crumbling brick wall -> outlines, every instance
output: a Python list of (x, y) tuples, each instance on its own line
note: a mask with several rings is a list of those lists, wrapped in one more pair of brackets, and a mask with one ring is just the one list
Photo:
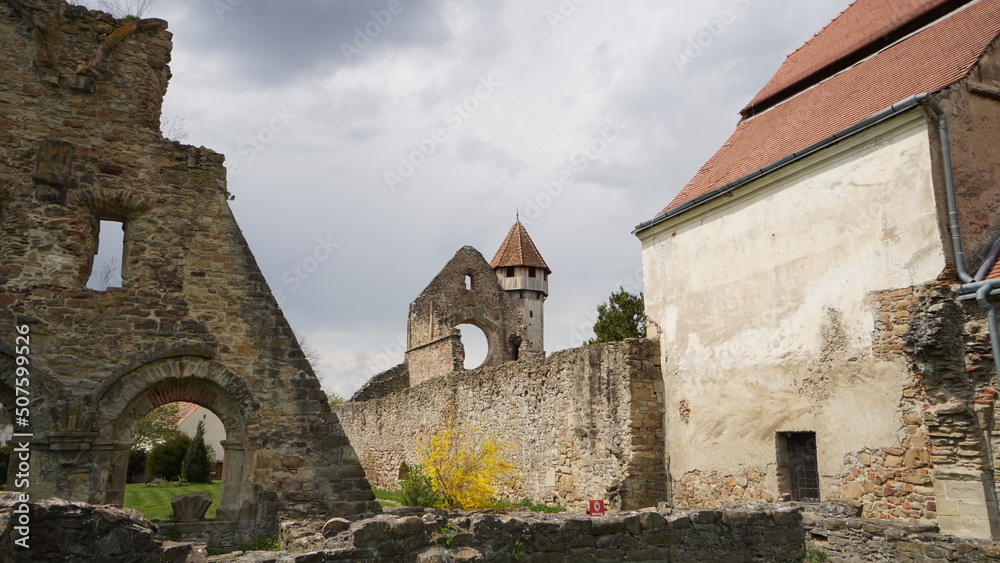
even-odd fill
[[(378, 510), (357, 459), (267, 285), (228, 206), (223, 154), (166, 140), (159, 133), (160, 105), (170, 74), (171, 35), (164, 20), (121, 20), (58, 0), (2, 0), (0, 12), (0, 201), (0, 399), (8, 409), (13, 406), (15, 325), (30, 329), (32, 462), (30, 491), (37, 497), (54, 496), (97, 503), (121, 502), (132, 428), (145, 413), (166, 401), (189, 400), (214, 410), (226, 425), (226, 473), (220, 514), (247, 522), (247, 531), (273, 529), (276, 512), (354, 515)], [(121, 221), (124, 226), (123, 287), (97, 291), (84, 287), (93, 265), (99, 220)]]
[(657, 342), (640, 339), (594, 345), (555, 353), (546, 359), (535, 358), (436, 378), (419, 385), (378, 398), (334, 407), (374, 486), (394, 489), (398, 483), (400, 465), (418, 463), (417, 446), (451, 417), (486, 432), (493, 431), (514, 448), (512, 456), (519, 469), (519, 483), (505, 494), (515, 502), (525, 497), (582, 510), (589, 499), (605, 499), (614, 509), (653, 506), (667, 498), (662, 417), (663, 390)]

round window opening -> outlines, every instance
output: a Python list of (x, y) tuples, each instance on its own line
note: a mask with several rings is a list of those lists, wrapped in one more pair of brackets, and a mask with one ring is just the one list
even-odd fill
[(481, 329), (474, 325), (468, 324), (462, 324), (455, 327), (461, 332), (461, 340), (465, 350), (465, 358), (464, 365), (465, 369), (475, 369), (482, 366), (485, 363), (489, 353), (489, 346), (487, 338), (485, 334)]

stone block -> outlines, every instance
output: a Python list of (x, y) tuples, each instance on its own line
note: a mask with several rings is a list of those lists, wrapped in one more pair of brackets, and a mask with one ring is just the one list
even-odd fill
[(351, 523), (349, 520), (342, 518), (332, 518), (325, 523), (323, 527), (322, 533), (324, 537), (329, 538), (333, 537), (342, 532), (347, 530), (351, 527)]
[(363, 548), (376, 546), (380, 544), (388, 542), (392, 539), (392, 528), (389, 522), (382, 520), (367, 520), (352, 525), (351, 529), (353, 533), (353, 543), (356, 547)]
[(175, 496), (171, 501), (171, 505), (173, 513), (173, 520), (180, 522), (192, 522), (202, 520), (213, 501), (212, 496), (209, 492), (203, 491), (199, 491)]

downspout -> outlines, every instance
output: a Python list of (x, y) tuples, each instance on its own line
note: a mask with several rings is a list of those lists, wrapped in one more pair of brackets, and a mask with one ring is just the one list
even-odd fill
[(963, 282), (958, 291), (959, 295), (975, 292), (977, 302), (987, 313), (988, 327), (994, 362), (994, 372), (1000, 376), (1000, 330), (998, 326), (996, 308), (988, 299), (990, 292), (1000, 286), (1000, 280), (982, 281), (991, 269), (993, 262), (1000, 253), (1000, 239), (992, 246), (985, 261), (978, 270), (975, 277), (969, 275), (965, 266), (965, 258), (961, 241), (948, 130), (946, 114), (934, 98), (928, 93), (917, 95), (916, 99), (925, 104), (937, 115), (945, 179), (945, 185), (949, 218), (949, 228), (952, 240), (955, 264), (959, 279)]
[(955, 263), (959, 279), (964, 283), (968, 283), (976, 281), (966, 270), (964, 253), (961, 241), (953, 174), (947, 121), (946, 114), (929, 92), (915, 96), (918, 101), (926, 104), (937, 115), (945, 179), (945, 184), (949, 221), (949, 228), (951, 236)]
[(989, 294), (994, 287), (994, 284), (985, 284), (976, 293), (976, 299), (980, 306), (987, 311), (988, 327), (995, 366), (1000, 367), (1000, 331), (998, 328), (996, 308), (988, 299)]

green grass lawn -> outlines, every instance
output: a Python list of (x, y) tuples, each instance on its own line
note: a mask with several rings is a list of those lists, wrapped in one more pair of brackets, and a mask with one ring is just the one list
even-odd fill
[(182, 494), (201, 491), (207, 491), (212, 494), (213, 502), (206, 514), (206, 518), (214, 518), (221, 494), (221, 481), (214, 481), (210, 484), (186, 484), (168, 483), (153, 485), (139, 483), (126, 485), (124, 507), (137, 509), (151, 520), (170, 520), (172, 516), (171, 500), (176, 496)]

